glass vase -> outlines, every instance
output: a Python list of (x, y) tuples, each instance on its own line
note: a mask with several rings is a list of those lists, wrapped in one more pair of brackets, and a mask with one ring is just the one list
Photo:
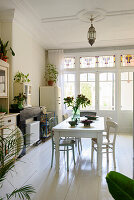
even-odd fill
[(72, 114), (72, 120), (75, 121), (79, 122), (80, 120), (80, 109), (75, 109), (77, 108), (73, 109)]

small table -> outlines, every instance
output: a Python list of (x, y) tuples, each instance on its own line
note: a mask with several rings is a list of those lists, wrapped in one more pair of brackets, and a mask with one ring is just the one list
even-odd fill
[[(70, 122), (70, 118), (67, 119), (60, 123), (54, 127), (53, 128), (55, 141), (56, 147), (56, 172), (59, 172), (59, 138), (62, 137), (69, 137), (86, 138), (97, 138), (98, 151), (97, 152), (97, 169), (98, 175), (101, 175), (102, 167), (102, 134), (104, 130), (104, 117), (100, 117), (96, 120), (93, 121), (95, 122), (91, 124), (90, 127), (83, 127), (85, 126), (81, 123), (80, 123), (75, 127), (71, 127), (68, 122), (69, 120)], [(82, 117), (81, 120), (83, 119)]]

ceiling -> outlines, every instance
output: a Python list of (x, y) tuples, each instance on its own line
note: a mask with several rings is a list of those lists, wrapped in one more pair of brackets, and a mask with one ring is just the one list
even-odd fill
[[(10, 9), (15, 9), (15, 20), (31, 32), (41, 43), (46, 49), (63, 49), (86, 48), (103, 47), (114, 46), (119, 46), (134, 45), (134, 1), (132, 0), (95, 0), (37, 0), (0, 0), (0, 11)], [(91, 14), (94, 16), (92, 17), (97, 16), (93, 23), (96, 30), (96, 40), (95, 44), (91, 47), (88, 43), (87, 38), (87, 32), (90, 25), (89, 19)]]

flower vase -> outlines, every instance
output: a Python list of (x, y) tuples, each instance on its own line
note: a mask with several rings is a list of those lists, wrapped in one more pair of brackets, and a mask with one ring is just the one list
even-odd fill
[(80, 120), (80, 110), (77, 108), (73, 108), (73, 112), (72, 115), (73, 113), (72, 120), (75, 121), (79, 122)]

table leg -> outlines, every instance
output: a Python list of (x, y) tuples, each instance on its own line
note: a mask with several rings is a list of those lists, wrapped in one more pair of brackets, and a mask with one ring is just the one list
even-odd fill
[(54, 135), (55, 140), (55, 144), (56, 148), (55, 146), (55, 151), (56, 165), (56, 171), (58, 174), (59, 170), (59, 132), (55, 132)]
[(101, 176), (102, 170), (102, 133), (98, 133), (97, 140), (97, 171), (99, 176)]

